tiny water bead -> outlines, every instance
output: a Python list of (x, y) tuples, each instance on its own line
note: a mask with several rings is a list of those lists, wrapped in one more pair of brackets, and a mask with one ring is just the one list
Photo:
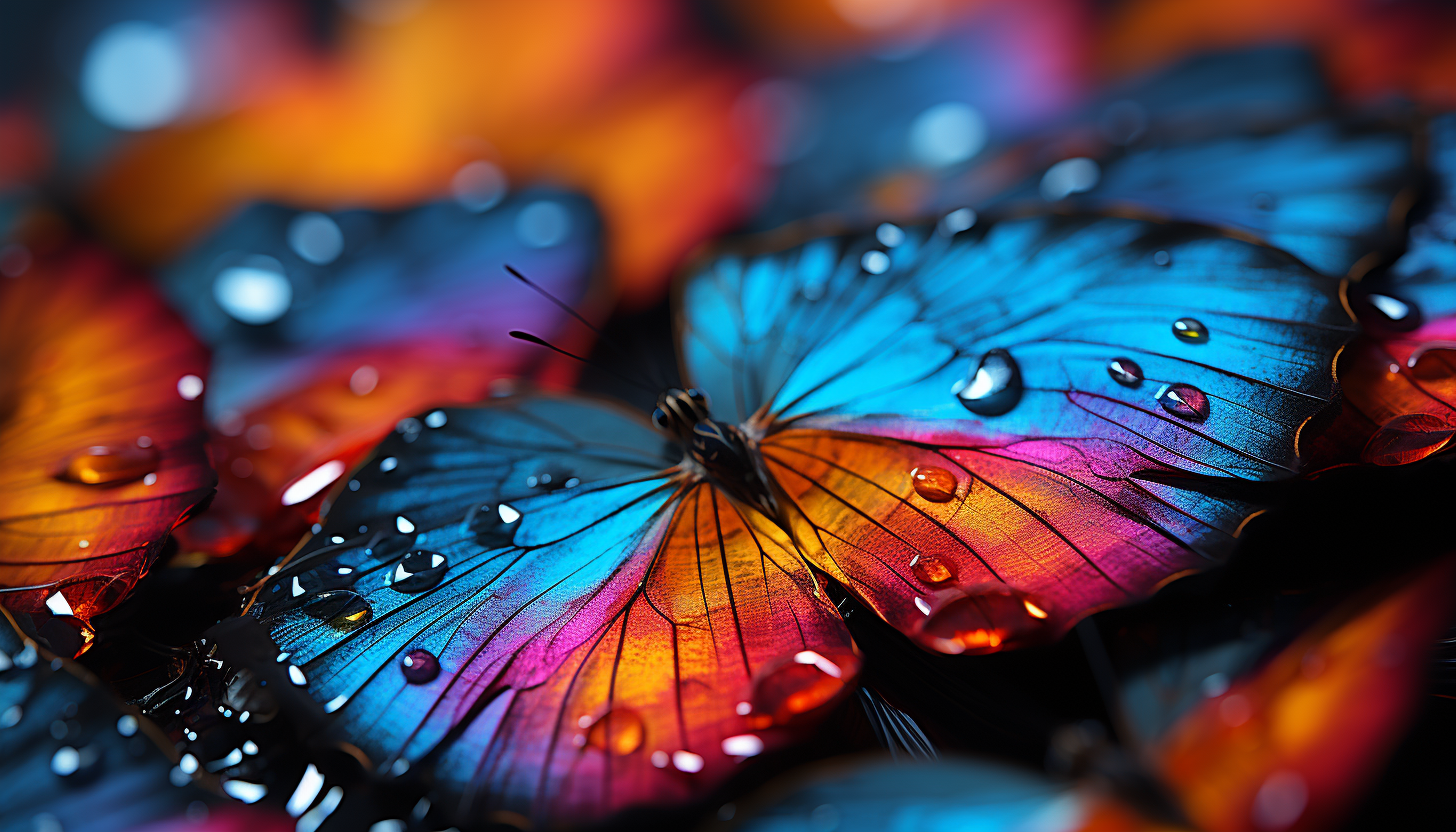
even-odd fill
[(1145, 378), (1141, 367), (1129, 358), (1119, 357), (1111, 359), (1106, 367), (1111, 378), (1121, 385), (1131, 387), (1140, 384)]
[(600, 717), (590, 722), (586, 740), (588, 746), (615, 756), (623, 756), (633, 753), (642, 746), (645, 738), (645, 725), (640, 716), (634, 711), (628, 708), (618, 707), (608, 711)]
[(425, 550), (415, 550), (406, 554), (390, 575), (390, 586), (400, 592), (419, 593), (432, 589), (442, 581), (448, 568), (448, 560), (443, 554)]
[(938, 594), (925, 618), (920, 621), (914, 633), (916, 639), (929, 648), (949, 654), (985, 654), (1034, 642), (1045, 633), (1050, 608), (1046, 601), (998, 583), (992, 583), (961, 589), (944, 590)]
[(922, 498), (932, 502), (947, 502), (956, 497), (957, 478), (946, 469), (929, 466), (921, 466), (911, 470), (910, 474), (914, 489)]
[(436, 655), (424, 649), (414, 649), (407, 652), (401, 659), (400, 665), (402, 673), (409, 684), (426, 684), (437, 678), (440, 672), (440, 665)]
[(957, 570), (953, 561), (934, 555), (922, 555), (914, 556), (910, 562), (911, 569), (917, 578), (928, 584), (935, 585), (942, 584), (954, 580), (957, 575)]
[(1209, 333), (1206, 327), (1197, 319), (1189, 317), (1183, 317), (1176, 320), (1172, 325), (1173, 334), (1180, 340), (1187, 343), (1204, 343), (1208, 341)]
[(1019, 367), (1008, 351), (999, 348), (990, 350), (983, 355), (966, 379), (956, 382), (951, 391), (967, 410), (980, 416), (997, 416), (1009, 412), (1020, 400), (1023, 388)]
[(119, 445), (95, 445), (84, 448), (67, 457), (57, 478), (67, 481), (90, 485), (116, 485), (138, 480), (155, 471), (160, 461), (160, 455), (154, 446)]
[(849, 688), (859, 670), (860, 662), (853, 654), (834, 654), (826, 656), (811, 649), (796, 653), (760, 672), (752, 686), (750, 724), (757, 729), (775, 725), (782, 725), (833, 701)]
[(1161, 391), (1156, 399), (1166, 411), (1185, 420), (1201, 422), (1207, 419), (1210, 411), (1208, 397), (1200, 390), (1188, 384), (1173, 384)]

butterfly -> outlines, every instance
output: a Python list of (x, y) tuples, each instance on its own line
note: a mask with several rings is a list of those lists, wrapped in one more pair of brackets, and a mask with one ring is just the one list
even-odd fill
[(564, 315), (502, 270), (505, 263), (528, 271), (543, 289), (573, 304), (584, 297), (599, 247), (597, 215), (586, 200), (563, 192), (538, 190), (467, 206), (443, 202), (393, 214), (358, 210), (326, 214), (268, 205), (252, 206), (161, 275), (167, 295), (214, 352), (207, 403), (214, 458), (219, 471), (219, 497), (209, 512), (178, 532), (187, 548), (226, 556), (246, 544), (288, 550), (311, 521), (325, 489), (402, 420), (436, 403), (479, 401), (494, 383), (534, 369), (535, 350), (503, 335), (508, 323), (523, 324), (553, 335)]
[(1237, 498), (1196, 490), (1203, 477), (1261, 481), (1292, 473), (1298, 427), (1333, 397), (1332, 357), (1353, 330), (1331, 284), (1283, 253), (1204, 228), (1114, 217), (1043, 215), (986, 224), (962, 210), (933, 222), (721, 255), (691, 273), (679, 287), (678, 329), (683, 371), (695, 386), (664, 392), (651, 419), (590, 397), (539, 393), (425, 414), (422, 429), (393, 434), (340, 492), (320, 532), (277, 568), (249, 602), (304, 686), (382, 773), (427, 769), (441, 805), (468, 819), (503, 810), (552, 821), (596, 819), (625, 806), (675, 804), (711, 790), (745, 759), (785, 745), (851, 689), (861, 660), (824, 588), (831, 578), (925, 647), (951, 653), (988, 652), (1053, 639), (1092, 610), (1143, 598), (1174, 577), (1219, 562), (1252, 507)]
[[(202, 832), (240, 832), (245, 829), (281, 830), (295, 827), (292, 818), (225, 800), (191, 781), (208, 776), (191, 754), (177, 760), (166, 737), (134, 708), (117, 702), (85, 668), (52, 654), (18, 628), (8, 612), (0, 606), (0, 827), (9, 830), (132, 830), (196, 829)], [(233, 787), (240, 800), (253, 796)]]
[[(1258, 667), (1232, 678), (1219, 671), (1190, 679), (1180, 714), (1148, 739), (1140, 760), (1173, 801), (1163, 807), (1118, 787), (1131, 763), (1109, 747), (1089, 749), (1107, 762), (1089, 764), (1105, 782), (1056, 782), (1039, 773), (974, 758), (893, 764), (880, 758), (842, 759), (791, 776), (758, 794), (719, 808), (718, 817), (743, 830), (816, 828), (861, 829), (931, 828), (1108, 830), (1237, 829), (1315, 830), (1340, 828), (1414, 716), (1428, 669), (1429, 648), (1450, 624), (1456, 561), (1448, 557), (1329, 613)], [(1248, 648), (1235, 642), (1176, 660), (1179, 670), (1226, 661)], [(1129, 689), (1147, 689), (1147, 680), (1135, 677)], [(1167, 668), (1154, 668), (1152, 675), (1167, 676)]]
[(1418, 461), (1447, 448), (1456, 430), (1456, 290), (1456, 116), (1448, 115), (1431, 120), (1427, 129), (1427, 150), (1434, 188), (1430, 201), (1409, 228), (1407, 253), (1389, 267), (1350, 289), (1348, 301), (1366, 329), (1341, 356), (1338, 372), (1343, 390), (1342, 407), (1325, 423), (1310, 444), (1308, 467), (1314, 470), (1356, 461), (1379, 465), (1400, 465)]
[(115, 606), (147, 571), (167, 540), (169, 532), (211, 494), (215, 480), (205, 454), (201, 399), (208, 362), (206, 352), (147, 282), (123, 270), (109, 255), (80, 241), (25, 247), (26, 269), (0, 282), (0, 502), (0, 600), (13, 611), (73, 629), (69, 645), (79, 652), (91, 643), (90, 618)]

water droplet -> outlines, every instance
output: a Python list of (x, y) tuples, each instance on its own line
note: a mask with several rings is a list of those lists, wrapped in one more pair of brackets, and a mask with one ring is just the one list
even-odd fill
[(1154, 253), (1152, 258), (1155, 265), (1162, 266), (1168, 266), (1171, 262), (1171, 255), (1166, 250), (1159, 250)]
[(417, 593), (432, 589), (441, 582), (448, 568), (447, 558), (443, 554), (426, 550), (415, 550), (406, 554), (391, 574), (389, 585), (400, 592)]
[(806, 650), (780, 661), (760, 672), (754, 682), (750, 699), (754, 711), (748, 722), (756, 729), (788, 723), (800, 715), (813, 711), (835, 700), (852, 684), (861, 664), (853, 654), (834, 654), (826, 656), (815, 651)]
[(521, 518), (521, 512), (508, 505), (503, 503), (498, 506), (498, 513), (502, 522), (508, 525), (514, 523)]
[(437, 657), (429, 651), (422, 649), (414, 649), (407, 652), (401, 659), (401, 670), (408, 683), (415, 684), (426, 684), (438, 677), (441, 669)]
[(1168, 386), (1157, 396), (1157, 400), (1167, 412), (1187, 420), (1201, 422), (1207, 419), (1209, 412), (1209, 402), (1207, 396), (1200, 390), (1188, 384), (1174, 384)]
[(1206, 343), (1209, 336), (1207, 328), (1198, 320), (1190, 317), (1183, 317), (1175, 321), (1172, 326), (1173, 332), (1178, 339), (1187, 343)]
[(592, 722), (587, 734), (587, 745), (615, 756), (623, 756), (634, 752), (642, 746), (645, 736), (645, 726), (640, 716), (634, 710), (619, 707), (610, 710)]
[(1361, 460), (1368, 464), (1387, 466), (1410, 464), (1432, 455), (1447, 447), (1456, 433), (1456, 426), (1436, 415), (1423, 413), (1411, 413), (1394, 417), (1381, 426), (1367, 442), (1362, 451)]
[(995, 416), (1008, 412), (1019, 402), (1023, 389), (1019, 367), (1009, 352), (1003, 349), (993, 349), (984, 354), (974, 369), (967, 378), (954, 384), (952, 391), (967, 410), (978, 415)]
[(1107, 368), (1109, 374), (1113, 380), (1122, 385), (1131, 387), (1140, 384), (1144, 379), (1142, 368), (1135, 362), (1128, 358), (1118, 357), (1109, 361)]
[(84, 448), (70, 455), (66, 460), (58, 478), (67, 481), (91, 485), (120, 484), (137, 480), (154, 471), (160, 460), (159, 452), (153, 447), (141, 448), (134, 445), (97, 445)]
[(935, 555), (916, 555), (910, 562), (911, 569), (917, 578), (930, 585), (943, 584), (956, 578), (957, 572), (954, 562)]
[(929, 466), (921, 466), (911, 470), (911, 477), (915, 491), (923, 498), (932, 502), (946, 502), (956, 497), (957, 478), (946, 469)]
[(1422, 317), (1418, 308), (1409, 302), (1386, 294), (1369, 293), (1355, 296), (1362, 302), (1356, 303), (1356, 310), (1360, 315), (1362, 322), (1382, 329), (1400, 332), (1406, 332), (1418, 328), (1422, 322)]
[(322, 593), (309, 599), (302, 609), (312, 617), (326, 622), (330, 627), (343, 632), (350, 632), (366, 624), (372, 617), (372, 609), (364, 598), (356, 592), (348, 590), (336, 590)]
[(929, 615), (920, 620), (913, 634), (917, 641), (932, 649), (949, 654), (984, 654), (1036, 641), (1046, 630), (1045, 623), (1049, 617), (1048, 605), (1043, 601), (999, 583), (989, 583), (973, 587), (945, 590), (936, 595)]

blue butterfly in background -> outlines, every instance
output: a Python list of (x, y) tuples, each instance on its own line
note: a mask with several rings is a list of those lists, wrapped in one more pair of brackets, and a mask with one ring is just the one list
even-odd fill
[(259, 586), (246, 611), (267, 627), (292, 680), (326, 710), (382, 777), (427, 777), (437, 807), (472, 823), (505, 811), (544, 822), (590, 821), (631, 806), (670, 806), (705, 795), (747, 760), (799, 738), (853, 689), (861, 659), (825, 589), (831, 578), (928, 650), (974, 654), (1051, 641), (1092, 610), (1140, 599), (1176, 576), (1220, 562), (1253, 507), (1199, 481), (1277, 479), (1294, 471), (1296, 431), (1334, 396), (1331, 360), (1354, 330), (1331, 282), (1284, 253), (1203, 227), (1096, 215), (1041, 215), (988, 223), (961, 209), (932, 222), (725, 252), (700, 264), (680, 286), (677, 327), (684, 375), (696, 386), (664, 391), (651, 418), (582, 395), (508, 395), (478, 407), (431, 410), (385, 441), (341, 489), (322, 527)]

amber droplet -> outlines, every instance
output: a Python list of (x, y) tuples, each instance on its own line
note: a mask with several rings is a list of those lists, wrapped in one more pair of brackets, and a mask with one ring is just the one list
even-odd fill
[(933, 585), (942, 584), (952, 580), (956, 577), (957, 571), (953, 562), (935, 555), (917, 555), (910, 562), (911, 569), (915, 576), (925, 583)]
[(755, 680), (751, 697), (752, 713), (761, 719), (750, 718), (750, 724), (757, 728), (785, 724), (804, 714), (811, 712), (835, 700), (853, 685), (860, 666), (859, 658), (847, 653), (823, 654), (810, 650), (798, 652), (761, 672)]
[(911, 477), (915, 491), (924, 499), (934, 502), (946, 502), (956, 497), (957, 478), (946, 469), (928, 466), (922, 466), (911, 470)]
[(1172, 326), (1173, 332), (1179, 340), (1189, 343), (1207, 343), (1209, 336), (1207, 328), (1199, 320), (1189, 317), (1183, 317), (1175, 321)]
[(326, 622), (331, 628), (344, 632), (350, 632), (366, 624), (372, 617), (372, 609), (366, 600), (356, 592), (345, 590), (322, 592), (308, 601), (303, 608), (306, 613), (315, 618)]
[(1362, 451), (1361, 458), (1364, 463), (1385, 466), (1391, 466), (1408, 464), (1421, 460), (1446, 448), (1456, 434), (1456, 426), (1433, 414), (1415, 413), (1397, 416), (1387, 422), (1370, 438)]
[(993, 583), (966, 588), (941, 591), (931, 604), (929, 613), (919, 624), (914, 634), (917, 640), (931, 649), (950, 654), (984, 654), (1037, 641), (1046, 630), (1045, 623), (1050, 617), (1048, 605), (1036, 597), (1013, 590), (1003, 584)]
[(156, 447), (141, 448), (134, 445), (97, 445), (81, 449), (67, 458), (58, 478), (68, 481), (91, 485), (118, 484), (135, 481), (156, 470), (160, 457)]
[(623, 756), (633, 753), (642, 746), (645, 738), (645, 726), (640, 716), (632, 709), (619, 707), (610, 710), (590, 724), (587, 734), (587, 744), (591, 747), (609, 753), (614, 756)]

